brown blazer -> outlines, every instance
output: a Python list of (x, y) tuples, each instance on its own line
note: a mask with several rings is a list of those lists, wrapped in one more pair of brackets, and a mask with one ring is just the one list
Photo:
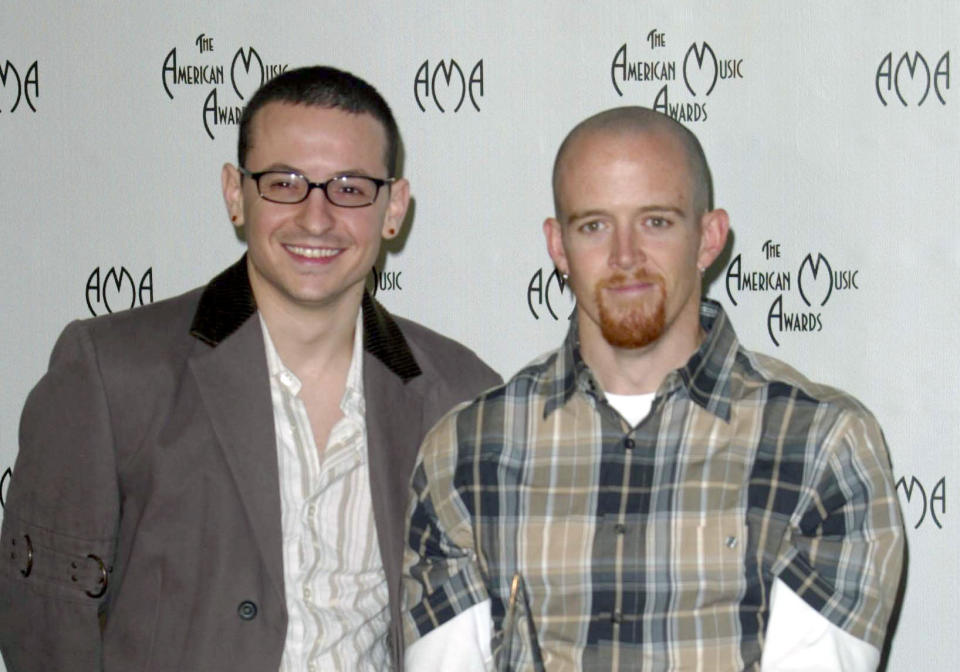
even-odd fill
[[(0, 648), (9, 671), (275, 671), (279, 666), (287, 624), (283, 582), (279, 487), (273, 417), (263, 340), (243, 258), (203, 288), (140, 309), (69, 324), (55, 345), (48, 372), (29, 395), (21, 420), (20, 449), (10, 485), (0, 539)], [(365, 395), (371, 487), (378, 538), (389, 586), (392, 650), (395, 663), (401, 658), (400, 579), (409, 476), (422, 437), (446, 410), (501, 380), (467, 348), (410, 321), (392, 317), (367, 294), (363, 298)]]

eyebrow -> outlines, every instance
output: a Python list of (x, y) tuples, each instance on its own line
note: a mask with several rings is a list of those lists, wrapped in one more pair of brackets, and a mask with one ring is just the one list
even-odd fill
[[(639, 208), (636, 212), (638, 214), (664, 213), (672, 213), (682, 217), (686, 216), (685, 211), (680, 208), (674, 206), (660, 205), (651, 205)], [(570, 214), (567, 219), (570, 222), (592, 217), (601, 217), (610, 215), (609, 211), (602, 209), (592, 209), (579, 212), (575, 212)]]
[[(306, 172), (296, 167), (283, 163), (273, 163), (263, 170), (257, 172), (266, 172), (271, 171), (295, 173), (307, 177)], [(332, 177), (349, 176), (373, 177), (370, 173), (364, 169), (360, 168), (350, 168), (348, 169), (336, 171)]]
[(302, 174), (301, 170), (292, 166), (288, 164), (280, 163), (274, 163), (269, 165), (260, 172), (274, 171), (279, 172), (288, 172)]

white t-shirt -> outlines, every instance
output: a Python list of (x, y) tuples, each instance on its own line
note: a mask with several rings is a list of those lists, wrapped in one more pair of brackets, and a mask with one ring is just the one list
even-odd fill
[[(779, 579), (775, 579), (771, 593), (770, 617), (761, 660), (762, 672), (875, 672), (880, 659), (880, 652), (874, 647), (839, 628), (811, 607)], [(468, 609), (407, 647), (405, 655), (405, 669), (409, 672), (490, 672), (494, 669), (491, 647), (492, 624), (489, 598)]]

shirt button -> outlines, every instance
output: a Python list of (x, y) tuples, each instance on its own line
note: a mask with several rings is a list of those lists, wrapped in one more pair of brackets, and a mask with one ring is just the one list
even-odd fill
[(611, 622), (614, 624), (618, 624), (622, 623), (623, 618), (621, 610), (614, 610), (611, 615)]
[(240, 603), (238, 607), (238, 615), (243, 620), (249, 621), (255, 618), (258, 610), (256, 605), (253, 601), (245, 600)]
[(618, 535), (622, 535), (625, 534), (626, 530), (626, 525), (622, 523), (616, 523), (614, 526), (614, 530)]
[(305, 587), (303, 590), (303, 595), (305, 600), (308, 601), (311, 599), (311, 591), (309, 587)]
[(634, 448), (635, 446), (635, 442), (632, 438), (628, 437), (624, 440), (623, 444), (625, 448), (629, 450)]
[(725, 544), (728, 548), (732, 549), (736, 547), (738, 543), (737, 537), (733, 536), (728, 536), (725, 540)]

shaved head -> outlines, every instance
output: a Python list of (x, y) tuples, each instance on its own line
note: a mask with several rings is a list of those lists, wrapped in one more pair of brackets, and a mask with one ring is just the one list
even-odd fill
[(688, 162), (695, 211), (698, 216), (713, 209), (713, 191), (711, 174), (702, 147), (694, 134), (680, 123), (661, 113), (640, 106), (628, 106), (606, 110), (586, 119), (573, 128), (561, 144), (555, 160), (552, 179), (554, 201), (557, 219), (562, 219), (559, 190), (559, 175), (566, 167), (570, 148), (581, 140), (591, 136), (604, 135), (662, 134), (677, 140), (682, 147)]

